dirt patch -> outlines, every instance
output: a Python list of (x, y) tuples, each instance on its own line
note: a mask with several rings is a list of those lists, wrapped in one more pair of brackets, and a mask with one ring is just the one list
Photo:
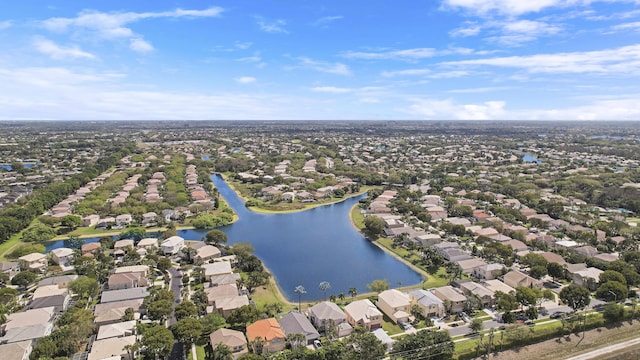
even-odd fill
[(515, 349), (502, 352), (491, 356), (492, 359), (501, 360), (554, 360), (563, 359), (593, 350), (597, 348), (625, 341), (637, 337), (637, 331), (640, 330), (640, 322), (636, 321), (631, 324), (627, 321), (617, 326), (603, 327), (585, 332), (584, 339), (581, 332), (579, 335), (574, 334)]

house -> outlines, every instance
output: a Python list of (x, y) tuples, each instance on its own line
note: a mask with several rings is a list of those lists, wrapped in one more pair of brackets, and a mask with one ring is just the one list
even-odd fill
[(211, 276), (209, 280), (210, 284), (210, 286), (214, 287), (222, 285), (231, 284), (237, 284), (237, 283), (241, 278), (240, 274), (238, 273), (233, 273), (229, 274), (224, 274)]
[(377, 307), (393, 321), (396, 323), (401, 322), (407, 322), (411, 316), (410, 311), (410, 300), (409, 296), (395, 289), (387, 290), (380, 293), (378, 297), (378, 301), (376, 303)]
[(222, 328), (217, 330), (210, 334), (210, 343), (213, 349), (215, 349), (217, 345), (222, 344), (227, 346), (232, 352), (234, 359), (236, 359), (247, 353), (248, 354), (247, 341), (243, 332), (230, 329)]
[(91, 347), (91, 350), (88, 355), (87, 360), (119, 359), (132, 360), (129, 353), (126, 349), (128, 345), (134, 345), (136, 342), (136, 336), (134, 335), (123, 337), (115, 337), (94, 341)]
[(67, 288), (70, 282), (75, 280), (80, 276), (76, 275), (63, 275), (59, 276), (51, 277), (43, 279), (38, 282), (38, 286), (41, 287), (51, 285), (55, 285), (59, 288)]
[(214, 246), (210, 245), (206, 245), (197, 249), (197, 252), (194, 258), (197, 260), (201, 260), (205, 262), (210, 260), (216, 258), (220, 257), (221, 253), (219, 249)]
[(415, 240), (419, 242), (423, 247), (430, 247), (441, 242), (442, 242), (442, 237), (441, 239), (440, 235), (434, 234), (422, 234), (424, 235), (419, 235), (415, 237)]
[(115, 221), (117, 226), (121, 227), (125, 227), (132, 223), (133, 220), (132, 215), (128, 214), (123, 214), (116, 216)]
[(490, 290), (481, 284), (470, 281), (460, 283), (460, 290), (468, 297), (474, 297), (479, 300), (483, 307), (486, 308), (493, 306), (495, 302), (494, 292)]
[(13, 343), (28, 340), (34, 340), (51, 334), (53, 328), (54, 316), (57, 313), (53, 307), (28, 310), (21, 312), (11, 314), (7, 316), (3, 329), (4, 336), (0, 338), (0, 344), (5, 343)]
[(216, 262), (202, 265), (205, 280), (208, 281), (210, 280), (212, 276), (222, 275), (227, 274), (231, 274), (232, 272), (231, 263), (227, 261), (219, 261), (221, 262)]
[(18, 262), (0, 262), (0, 272), (6, 276), (8, 282), (9, 281), (16, 275), (16, 274), (20, 272), (20, 263)]
[(33, 348), (31, 340), (27, 340), (23, 341), (6, 344), (0, 345), (0, 354), (2, 354), (3, 360), (29, 360)]
[(487, 265), (487, 263), (483, 260), (479, 258), (474, 258), (455, 261), (460, 267), (461, 268), (463, 273), (468, 275), (473, 273), (475, 269)]
[(451, 286), (445, 286), (432, 289), (433, 294), (441, 300), (445, 306), (445, 309), (450, 313), (458, 313), (462, 312), (464, 308), (464, 304), (467, 299), (462, 293), (455, 289)]
[(239, 291), (237, 286), (234, 282), (233, 284), (227, 284), (205, 289), (210, 307), (208, 307), (208, 312), (216, 311), (225, 317), (228, 317), (232, 311), (242, 306), (249, 305), (249, 298), (245, 295), (239, 295)]
[(67, 248), (58, 248), (53, 250), (49, 253), (51, 253), (52, 261), (60, 266), (64, 268), (72, 266), (72, 264), (75, 254), (73, 249)]
[(133, 309), (135, 319), (139, 318), (142, 304), (144, 299), (140, 298), (138, 299), (121, 301), (99, 304), (95, 305), (94, 312), (94, 321), (98, 327), (99, 326), (121, 322), (121, 319), (128, 308)]
[(438, 220), (447, 218), (448, 214), (447, 215), (447, 210), (440, 206), (431, 206), (426, 209), (427, 213), (430, 215), (432, 220)]
[(536, 287), (542, 290), (542, 281), (533, 278), (529, 276), (518, 271), (511, 271), (504, 275), (503, 282), (507, 285), (515, 289), (516, 288), (521, 286), (524, 287), (531, 287), (529, 288)]
[(183, 238), (179, 236), (172, 236), (165, 240), (161, 244), (161, 249), (164, 255), (175, 255), (179, 253), (185, 245), (185, 242)]
[(497, 263), (493, 263), (491, 264), (487, 264), (474, 268), (472, 274), (475, 278), (483, 280), (491, 280), (496, 278), (501, 275), (504, 268), (504, 265)]
[(149, 212), (142, 214), (142, 220), (141, 224), (144, 226), (152, 226), (156, 224), (156, 222), (157, 214), (154, 212)]
[(252, 342), (259, 338), (265, 341), (262, 347), (262, 351), (255, 351), (259, 349), (254, 349), (254, 353), (272, 353), (284, 350), (286, 343), (286, 336), (275, 318), (264, 319), (259, 320), (247, 326), (246, 331), (248, 341)]
[(130, 321), (122, 322), (100, 326), (97, 336), (96, 335), (96, 340), (101, 340), (109, 338), (118, 337), (124, 337), (128, 336), (135, 335), (136, 327), (136, 320), (132, 320)]
[(308, 309), (308, 316), (316, 328), (326, 332), (331, 326), (335, 326), (347, 322), (347, 315), (333, 302), (324, 301), (319, 303)]
[(135, 288), (125, 289), (119, 290), (115, 290), (103, 291), (101, 297), (101, 304), (112, 302), (117, 302), (127, 300), (142, 299), (149, 295), (148, 289), (144, 287), (139, 287)]
[(587, 267), (581, 270), (573, 271), (569, 271), (573, 283), (580, 286), (584, 286), (588, 288), (592, 291), (595, 291), (599, 282), (599, 278), (603, 271), (594, 267)]
[(81, 248), (81, 252), (82, 256), (86, 256), (88, 255), (95, 256), (97, 253), (101, 248), (101, 244), (98, 242), (93, 242), (91, 243), (87, 243), (82, 245)]
[(46, 285), (44, 286), (39, 286), (33, 294), (32, 297), (32, 301), (28, 304), (27, 309), (54, 308), (54, 311), (59, 313), (66, 311), (70, 302), (71, 298), (67, 289), (65, 288), (59, 288), (58, 285)]
[(46, 255), (39, 253), (32, 253), (23, 256), (19, 258), (21, 270), (29, 270), (38, 273), (45, 273), (48, 267), (48, 263)]
[(567, 264), (563, 257), (560, 255), (550, 252), (537, 252), (537, 253), (550, 263), (555, 263), (565, 266), (563, 265)]
[(133, 248), (134, 246), (134, 240), (130, 239), (122, 239), (124, 240), (119, 240), (114, 243), (114, 253), (119, 250), (123, 252), (123, 253), (127, 251), (129, 248)]
[(486, 288), (495, 293), (499, 291), (506, 294), (512, 293), (515, 294), (515, 289), (505, 284), (501, 281), (497, 279), (494, 279), (490, 280), (486, 280), (481, 283), (486, 287)]
[(139, 241), (137, 245), (136, 245), (138, 249), (143, 249), (148, 250), (152, 248), (158, 248), (158, 239), (156, 238), (144, 238)]
[(587, 245), (587, 246), (576, 247), (572, 250), (576, 253), (582, 255), (586, 257), (593, 257), (598, 254), (598, 250), (592, 246)]
[(129, 272), (127, 273), (115, 273), (109, 276), (108, 282), (108, 286), (109, 290), (113, 290), (128, 289), (140, 287), (148, 287), (148, 281), (146, 277), (144, 272)]
[(129, 273), (142, 272), (146, 278), (149, 272), (149, 266), (147, 265), (133, 265), (131, 266), (125, 266), (119, 267), (114, 270), (114, 273), (118, 274), (125, 273)]
[(280, 326), (287, 337), (290, 334), (301, 334), (305, 336), (306, 341), (306, 345), (311, 345), (316, 340), (320, 338), (320, 335), (316, 329), (309, 320), (309, 319), (300, 313), (295, 311), (293, 311), (283, 316), (279, 321)]
[(82, 226), (85, 227), (89, 227), (96, 226), (98, 223), (100, 219), (100, 216), (95, 214), (91, 214), (93, 215), (89, 215), (82, 218)]
[(365, 299), (363, 300), (357, 300), (352, 302), (345, 307), (344, 311), (347, 317), (347, 322), (354, 327), (360, 326), (365, 328), (368, 330), (373, 330), (382, 327), (382, 321), (383, 315), (374, 305), (369, 299)]
[(428, 291), (421, 289), (417, 289), (409, 292), (409, 297), (411, 301), (412, 305), (417, 305), (421, 310), (422, 316), (426, 318), (440, 318), (444, 316), (445, 310), (443, 302), (436, 296), (432, 293)]

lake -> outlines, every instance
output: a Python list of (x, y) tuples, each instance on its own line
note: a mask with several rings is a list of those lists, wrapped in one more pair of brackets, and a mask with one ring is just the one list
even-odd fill
[[(264, 214), (251, 211), (246, 208), (243, 201), (219, 175), (213, 175), (212, 179), (219, 192), (239, 216), (239, 220), (232, 224), (221, 228), (228, 236), (229, 244), (248, 242), (254, 246), (256, 255), (261, 259), (274, 276), (284, 295), (290, 300), (295, 302), (299, 299), (294, 292), (295, 286), (303, 285), (308, 293), (302, 296), (302, 301), (323, 300), (323, 293), (317, 288), (320, 282), (327, 281), (332, 285), (326, 295), (344, 293), (347, 297), (349, 288), (354, 287), (361, 293), (368, 292), (366, 285), (376, 279), (386, 279), (392, 287), (415, 285), (422, 281), (422, 276), (408, 266), (369, 242), (352, 225), (349, 218), (349, 212), (365, 195), (349, 198), (342, 202), (295, 213), (279, 214)], [(178, 230), (179, 235), (188, 240), (199, 240), (207, 233), (207, 229)], [(47, 250), (64, 246), (63, 241), (47, 243)]]

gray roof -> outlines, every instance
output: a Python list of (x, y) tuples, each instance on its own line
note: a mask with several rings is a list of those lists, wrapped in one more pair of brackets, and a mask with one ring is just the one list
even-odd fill
[(34, 309), (50, 307), (63, 307), (69, 300), (69, 294), (59, 294), (45, 297), (38, 298), (32, 301), (27, 307), (27, 309)]
[(119, 290), (103, 291), (101, 298), (101, 303), (105, 303), (121, 301), (125, 300), (138, 299), (143, 298), (149, 295), (147, 288), (141, 287), (139, 288), (135, 288)]
[(308, 319), (305, 316), (298, 312), (290, 312), (282, 317), (279, 321), (280, 326), (286, 335), (294, 333), (300, 333), (306, 336), (307, 341), (311, 341), (319, 338), (320, 336), (318, 332)]
[(219, 285), (232, 284), (236, 284), (238, 279), (239, 281), (241, 277), (239, 273), (231, 273), (233, 274), (229, 274), (215, 275), (210, 278), (210, 283), (213, 284)]
[(344, 319), (346, 322), (346, 315), (335, 303), (326, 301), (315, 305), (308, 310), (310, 314), (314, 314), (316, 318), (326, 320), (332, 319), (333, 320), (339, 320)]
[(62, 275), (64, 276), (59, 276), (47, 278), (42, 280), (38, 282), (38, 286), (55, 285), (57, 285), (61, 283), (67, 283), (73, 280), (75, 280), (80, 276), (76, 275)]
[(409, 293), (415, 300), (421, 304), (426, 307), (435, 306), (444, 307), (443, 301), (436, 296), (432, 293), (426, 290), (418, 289), (419, 290), (414, 290)]
[(53, 326), (49, 323), (44, 324), (37, 324), (28, 326), (13, 328), (7, 331), (7, 333), (0, 339), (0, 343), (9, 343), (20, 342), (20, 341), (37, 339), (48, 335), (51, 333)]

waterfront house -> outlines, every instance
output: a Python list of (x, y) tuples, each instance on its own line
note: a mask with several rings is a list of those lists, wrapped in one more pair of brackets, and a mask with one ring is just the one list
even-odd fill
[(231, 263), (227, 261), (221, 261), (219, 262), (209, 263), (202, 266), (204, 274), (203, 274), (206, 281), (210, 280), (212, 276), (222, 275), (227, 274), (232, 274)]
[(382, 321), (383, 315), (370, 300), (366, 299), (362, 300), (357, 300), (352, 302), (345, 307), (344, 311), (347, 316), (348, 323), (354, 327), (360, 326), (365, 328), (368, 330), (373, 330), (382, 326)]
[(67, 248), (58, 248), (53, 250), (49, 253), (51, 253), (52, 261), (62, 267), (63, 269), (71, 266), (75, 255), (74, 250)]
[(242, 332), (230, 329), (222, 328), (217, 330), (210, 334), (210, 343), (213, 349), (214, 349), (220, 344), (226, 345), (232, 352), (234, 359), (236, 359), (247, 353), (248, 353), (247, 345), (247, 341), (245, 336)]
[(197, 249), (197, 253), (194, 257), (195, 260), (200, 260), (204, 262), (220, 257), (221, 253), (219, 249), (214, 246), (210, 245), (205, 245)]
[(286, 336), (290, 334), (303, 334), (306, 340), (306, 345), (311, 345), (316, 340), (320, 338), (320, 334), (318, 332), (309, 320), (303, 315), (298, 312), (294, 311), (283, 316), (279, 321), (281, 327)]
[(29, 270), (38, 273), (45, 273), (48, 267), (48, 263), (46, 255), (39, 253), (32, 253), (23, 256), (19, 258), (21, 270)]
[(98, 242), (93, 242), (91, 243), (87, 243), (82, 245), (81, 248), (81, 254), (84, 256), (95, 256), (97, 253), (101, 248), (101, 244)]
[(308, 309), (308, 315), (312, 323), (320, 330), (325, 331), (331, 326), (335, 326), (347, 322), (347, 315), (333, 302), (324, 301), (319, 303)]
[(121, 227), (125, 227), (129, 225), (133, 220), (132, 215), (128, 214), (123, 214), (116, 216), (115, 221), (117, 226)]
[(409, 296), (395, 289), (387, 290), (380, 293), (376, 304), (378, 308), (390, 318), (395, 323), (408, 321), (411, 316), (410, 311), (410, 301)]
[(261, 353), (272, 353), (284, 350), (286, 343), (286, 336), (275, 318), (261, 319), (251, 324), (246, 327), (246, 334), (249, 342), (253, 342), (259, 338), (264, 341), (261, 352), (254, 348), (254, 352)]
[(93, 215), (88, 215), (82, 218), (82, 226), (85, 227), (89, 227), (96, 226), (98, 223), (100, 219), (100, 216), (96, 214), (91, 214)]
[(163, 254), (168, 255), (175, 255), (179, 253), (185, 245), (185, 241), (182, 237), (178, 236), (172, 236), (165, 240), (161, 243), (161, 247)]
[(152, 248), (158, 248), (158, 239), (156, 238), (144, 238), (139, 241), (137, 245), (136, 245), (138, 249), (143, 249), (148, 250)]

